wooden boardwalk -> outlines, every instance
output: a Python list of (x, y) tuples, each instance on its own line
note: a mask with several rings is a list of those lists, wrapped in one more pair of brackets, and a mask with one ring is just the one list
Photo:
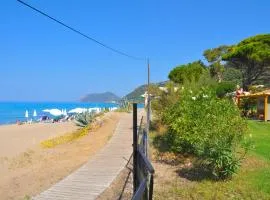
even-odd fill
[[(110, 140), (102, 150), (91, 159), (87, 163), (77, 170), (47, 190), (38, 195), (32, 198), (35, 200), (88, 200), (94, 199), (100, 194), (109, 186), (119, 173), (125, 166), (132, 152), (132, 114), (125, 114), (118, 123), (114, 134)], [(139, 122), (142, 112), (138, 112), (138, 120)]]

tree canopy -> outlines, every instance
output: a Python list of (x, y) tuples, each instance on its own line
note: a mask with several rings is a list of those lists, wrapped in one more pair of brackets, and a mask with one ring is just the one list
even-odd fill
[(222, 56), (226, 53), (228, 52), (229, 46), (223, 45), (220, 46), (216, 48), (208, 49), (204, 51), (203, 55), (208, 62), (210, 63), (209, 68), (210, 66), (210, 73), (212, 77), (216, 77), (219, 83), (220, 82), (223, 80), (223, 74), (225, 70), (224, 64), (222, 62)]
[(258, 79), (265, 74), (269, 72), (270, 68), (270, 34), (265, 34), (261, 35), (257, 35), (246, 39), (240, 42), (240, 43), (229, 48), (227, 53), (225, 53), (222, 57), (223, 60), (232, 63), (234, 67), (242, 71), (243, 80), (243, 85), (244, 89), (247, 89), (249, 85), (253, 84)]
[(198, 81), (200, 77), (206, 69), (204, 64), (200, 61), (194, 61), (196, 62), (189, 63), (185, 65), (181, 65), (176, 67), (172, 70), (171, 71), (168, 76), (170, 80), (176, 83), (182, 84), (186, 81)]
[(222, 59), (222, 56), (226, 53), (228, 52), (229, 46), (223, 45), (219, 46), (220, 47), (205, 50), (203, 54), (205, 58), (206, 58), (209, 63), (213, 63), (219, 61), (223, 60)]

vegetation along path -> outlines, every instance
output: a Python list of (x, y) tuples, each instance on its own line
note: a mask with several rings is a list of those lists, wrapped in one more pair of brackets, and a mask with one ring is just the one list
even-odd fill
[[(77, 200), (86, 199), (94, 199), (106, 189), (111, 183), (118, 174), (125, 166), (132, 152), (132, 114), (125, 114), (120, 120), (117, 126), (114, 134), (106, 146), (96, 156), (91, 159), (84, 165), (76, 171), (65, 178), (47, 190), (33, 198), (35, 200), (47, 200), (54, 199), (52, 200), (79, 199)], [(139, 112), (138, 121), (142, 113), (143, 112)]]

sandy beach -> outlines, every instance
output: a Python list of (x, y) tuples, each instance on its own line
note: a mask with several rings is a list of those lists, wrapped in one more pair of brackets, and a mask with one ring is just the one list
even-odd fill
[(18, 124), (10, 125), (4, 125), (0, 126), (0, 158), (7, 158), (15, 156), (28, 150), (29, 149), (34, 147), (42, 141), (46, 139), (60, 135), (62, 135), (66, 133), (71, 132), (77, 129), (76, 125), (72, 122), (64, 122), (62, 123), (40, 123), (30, 124), (16, 125)]
[(85, 163), (89, 158), (97, 153), (108, 141), (112, 135), (122, 113), (107, 113), (103, 118), (103, 125), (96, 130), (88, 132), (89, 134), (70, 143), (59, 145), (53, 148), (47, 149), (41, 147), (40, 142), (48, 138), (68, 133), (78, 128), (73, 123), (45, 124), (33, 124), (0, 126), (0, 200), (13, 199), (23, 199), (28, 196), (33, 196), (38, 194), (60, 180)]

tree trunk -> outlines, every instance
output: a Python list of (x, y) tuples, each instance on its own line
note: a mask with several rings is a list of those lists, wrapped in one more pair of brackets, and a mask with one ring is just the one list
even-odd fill
[(252, 82), (249, 76), (247, 77), (243, 77), (243, 89), (244, 91), (248, 91), (248, 87), (252, 84)]

